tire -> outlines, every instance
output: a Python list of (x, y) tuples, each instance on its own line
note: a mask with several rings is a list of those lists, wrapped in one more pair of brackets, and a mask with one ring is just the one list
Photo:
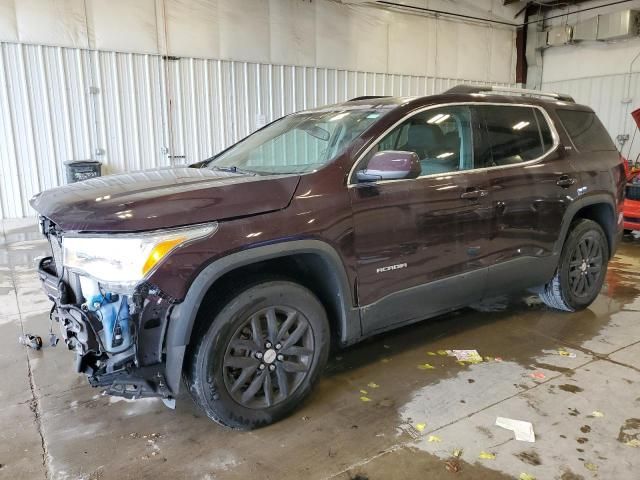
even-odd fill
[(290, 414), (312, 390), (327, 361), (330, 344), (330, 330), (325, 310), (317, 298), (312, 292), (296, 283), (279, 281), (266, 281), (248, 286), (236, 293), (234, 297), (214, 311), (215, 318), (196, 344), (191, 354), (190, 365), (185, 375), (185, 381), (196, 404), (215, 422), (234, 429), (249, 430), (268, 425)]
[(539, 295), (542, 301), (548, 306), (555, 309), (572, 312), (584, 309), (592, 303), (600, 292), (605, 279), (609, 255), (608, 243), (604, 232), (598, 223), (587, 219), (581, 219), (574, 222), (563, 246), (559, 265), (553, 278), (540, 290)]

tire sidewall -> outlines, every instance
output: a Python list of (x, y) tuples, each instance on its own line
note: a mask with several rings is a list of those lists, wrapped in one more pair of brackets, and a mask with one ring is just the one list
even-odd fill
[[(606, 275), (609, 257), (609, 248), (607, 239), (600, 225), (591, 220), (580, 220), (571, 231), (564, 246), (560, 268), (560, 278), (562, 297), (563, 302), (574, 311), (582, 310), (591, 304), (599, 294), (602, 288)], [(590, 295), (583, 297), (579, 297), (573, 294), (569, 280), (569, 273), (571, 258), (575, 250), (581, 241), (589, 234), (594, 234), (598, 236), (603, 258), (601, 272), (597, 281), (599, 288), (593, 290)]]
[[(199, 398), (199, 403), (209, 417), (232, 428), (245, 429), (253, 429), (270, 424), (285, 416), (301, 403), (310, 392), (328, 359), (330, 338), (327, 318), (324, 309), (318, 300), (309, 290), (295, 283), (284, 281), (271, 281), (250, 287), (240, 293), (221, 309), (199, 344), (193, 375), (195, 393)], [(307, 376), (293, 393), (285, 400), (271, 407), (260, 409), (251, 409), (240, 404), (228, 393), (223, 376), (223, 359), (229, 343), (237, 330), (251, 314), (271, 305), (282, 305), (297, 309), (306, 317), (313, 332), (314, 344), (314, 352)]]

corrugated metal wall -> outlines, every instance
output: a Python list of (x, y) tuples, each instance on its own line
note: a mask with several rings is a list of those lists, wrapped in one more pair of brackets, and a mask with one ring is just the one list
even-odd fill
[(640, 153), (640, 133), (630, 114), (635, 109), (640, 107), (640, 72), (631, 74), (624, 74), (600, 76), (549, 82), (543, 83), (543, 90), (560, 92), (572, 95), (577, 102), (590, 106), (598, 115), (619, 149), (621, 144), (615, 139), (619, 135), (629, 135), (629, 141), (624, 144), (620, 152), (627, 158), (636, 159)]
[(290, 112), (342, 101), (360, 95), (421, 95), (437, 93), (459, 83), (482, 83), (460, 79), (372, 73), (311, 67), (297, 67), (214, 60), (192, 59), (166, 60), (159, 56), (6, 43), (0, 43), (0, 219), (33, 215), (27, 201), (36, 192), (65, 183), (64, 162), (68, 160), (97, 159), (105, 163), (105, 173), (129, 171), (197, 161), (213, 154), (246, 135), (261, 125)]

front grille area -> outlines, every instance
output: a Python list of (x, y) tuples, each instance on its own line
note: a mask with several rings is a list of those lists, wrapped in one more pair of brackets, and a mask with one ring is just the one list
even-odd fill
[(640, 200), (640, 184), (627, 184), (625, 192), (625, 198), (629, 199), (630, 200)]

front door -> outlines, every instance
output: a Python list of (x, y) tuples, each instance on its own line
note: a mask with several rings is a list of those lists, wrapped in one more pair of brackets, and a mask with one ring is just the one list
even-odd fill
[[(478, 140), (472, 111), (469, 107), (457, 105), (430, 109), (414, 114), (394, 128), (369, 150), (357, 164), (349, 188), (353, 214), (359, 304), (362, 308), (364, 334), (383, 330), (399, 324), (419, 320), (473, 302), (481, 297), (486, 274), (485, 250), (488, 243), (492, 212), (486, 173), (475, 170), (474, 146)], [(414, 151), (420, 158), (422, 169), (419, 178), (357, 182), (355, 172), (364, 169), (373, 154), (385, 150)]]

